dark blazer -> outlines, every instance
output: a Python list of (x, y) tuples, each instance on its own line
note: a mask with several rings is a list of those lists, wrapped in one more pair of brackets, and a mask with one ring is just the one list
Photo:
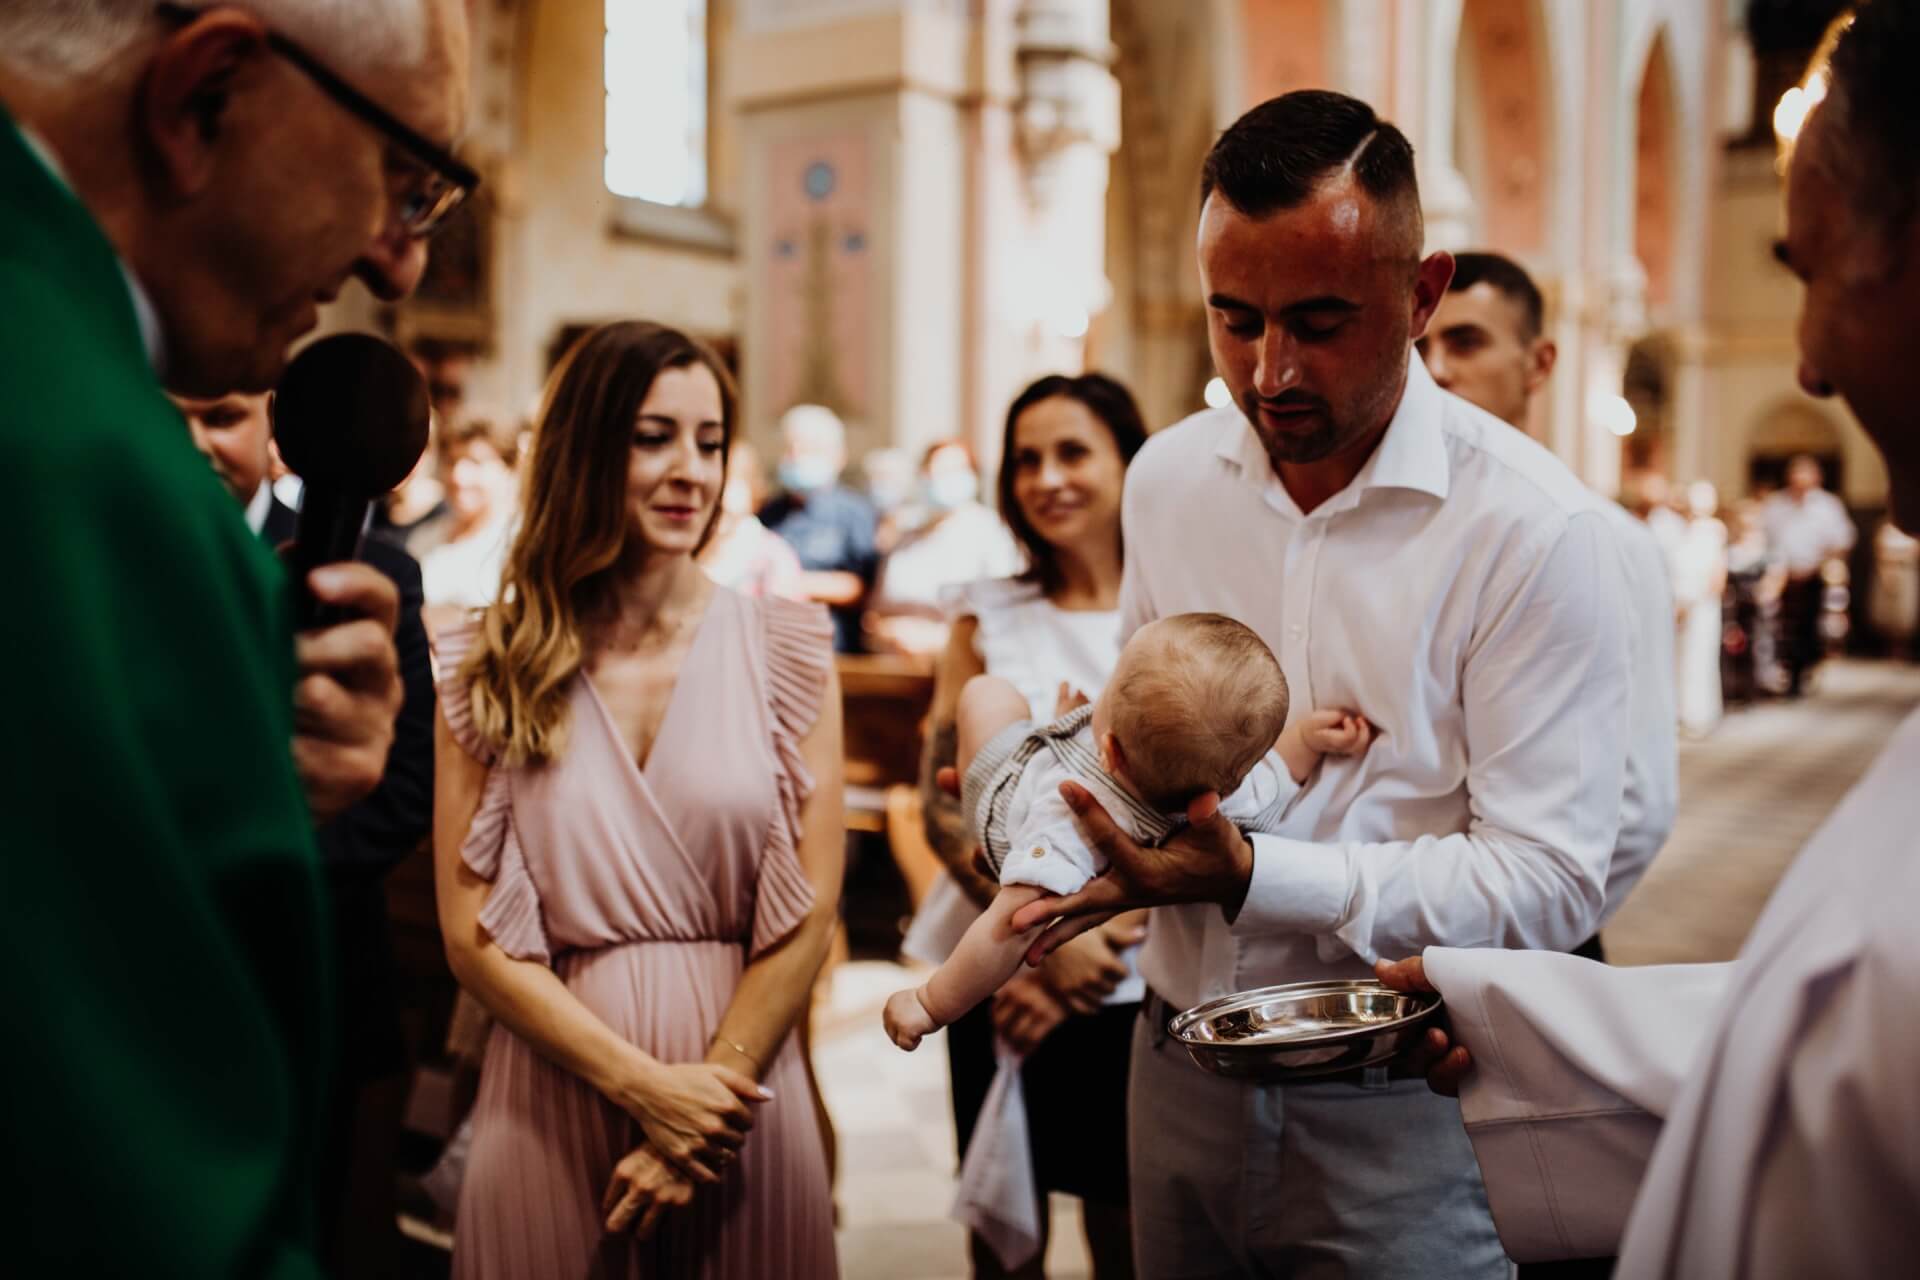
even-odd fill
[[(401, 594), (395, 640), (405, 693), (385, 774), (375, 790), (316, 833), (332, 889), (340, 974), (341, 1056), (347, 1077), (376, 1078), (402, 1066), (404, 1058), (392, 988), (393, 966), (383, 878), (390, 869), (415, 850), (431, 831), (434, 766), (433, 727), (435, 696), (427, 636), (421, 619), (422, 581), (418, 563), (397, 545), (375, 535), (365, 540), (362, 559), (394, 582)], [(275, 498), (261, 533), (275, 547), (293, 538), (297, 515)]]

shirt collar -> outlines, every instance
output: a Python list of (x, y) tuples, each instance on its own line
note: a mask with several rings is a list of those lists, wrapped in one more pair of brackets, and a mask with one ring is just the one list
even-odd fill
[[(115, 261), (127, 286), (144, 347), (151, 367), (157, 375), (163, 374), (165, 363), (165, 338), (158, 312), (148, 294), (124, 259), (116, 252)], [(16, 122), (16, 128), (26, 146), (53, 178), (77, 198), (71, 183), (50, 144), (39, 134), (25, 125)]]
[(262, 534), (273, 500), (273, 488), (269, 482), (262, 480), (246, 506), (245, 515), (248, 524), (256, 535)]
[[(1445, 500), (1450, 488), (1450, 463), (1444, 435), (1445, 393), (1434, 383), (1418, 354), (1409, 348), (1407, 382), (1383, 440), (1346, 490), (1319, 511), (1350, 509), (1367, 490), (1388, 488), (1411, 489)], [(1284, 492), (1258, 437), (1237, 406), (1221, 410), (1226, 422), (1215, 453), (1238, 468), (1243, 478), (1264, 491), (1270, 484)]]

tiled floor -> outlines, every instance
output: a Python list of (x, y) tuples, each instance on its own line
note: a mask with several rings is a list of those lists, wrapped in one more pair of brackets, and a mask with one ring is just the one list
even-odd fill
[[(1815, 694), (1803, 701), (1735, 712), (1710, 739), (1681, 746), (1681, 813), (1671, 840), (1647, 878), (1608, 929), (1605, 941), (1615, 962), (1631, 964), (1724, 959), (1734, 954), (1788, 860), (1867, 765), (1899, 720), (1920, 702), (1920, 667), (1834, 662), (1823, 671)], [(967, 1275), (963, 1232), (945, 1216), (953, 1194), (954, 1159), (944, 1049), (935, 1037), (909, 1056), (885, 1041), (878, 1018), (881, 1000), (911, 977), (895, 965), (863, 961), (838, 970), (816, 1046), (816, 1067), (840, 1136), (841, 1261), (845, 1280), (956, 1280)], [(1057, 1198), (1048, 1273), (1056, 1280), (1084, 1277), (1089, 1271), (1072, 1200)]]

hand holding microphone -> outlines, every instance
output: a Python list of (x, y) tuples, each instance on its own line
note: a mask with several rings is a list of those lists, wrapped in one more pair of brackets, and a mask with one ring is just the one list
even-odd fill
[(314, 343), (289, 364), (274, 398), (274, 437), (287, 464), (304, 482), (296, 537), (284, 552), (295, 579), (297, 613), (294, 759), (316, 825), (328, 822), (375, 788), (383, 775), (404, 693), (393, 638), (399, 595), (383, 574), (356, 561), (373, 501), (396, 486), (416, 464), (427, 439), (428, 411), (425, 384), (405, 357), (378, 337), (344, 333)]

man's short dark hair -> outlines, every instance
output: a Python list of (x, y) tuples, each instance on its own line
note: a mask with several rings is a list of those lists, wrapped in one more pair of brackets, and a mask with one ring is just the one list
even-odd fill
[(1540, 336), (1544, 327), (1544, 302), (1540, 290), (1525, 269), (1509, 257), (1491, 252), (1463, 252), (1455, 255), (1455, 271), (1448, 288), (1448, 292), (1463, 292), (1481, 283), (1487, 284), (1520, 306), (1524, 317), (1523, 337), (1529, 341)]
[(1920, 61), (1920, 5), (1908, 0), (1871, 0), (1860, 5), (1832, 51), (1830, 106), (1836, 106), (1844, 136), (1833, 150), (1862, 197), (1868, 215), (1891, 226), (1904, 226), (1920, 204), (1920, 76), (1914, 73)]
[(1301, 90), (1273, 98), (1249, 110), (1220, 135), (1202, 165), (1200, 203), (1217, 192), (1239, 212), (1255, 219), (1301, 205), (1330, 176), (1349, 167), (1358, 183), (1378, 204), (1403, 202), (1419, 228), (1419, 199), (1412, 146), (1399, 129), (1379, 117), (1367, 103), (1342, 94), (1323, 90)]

